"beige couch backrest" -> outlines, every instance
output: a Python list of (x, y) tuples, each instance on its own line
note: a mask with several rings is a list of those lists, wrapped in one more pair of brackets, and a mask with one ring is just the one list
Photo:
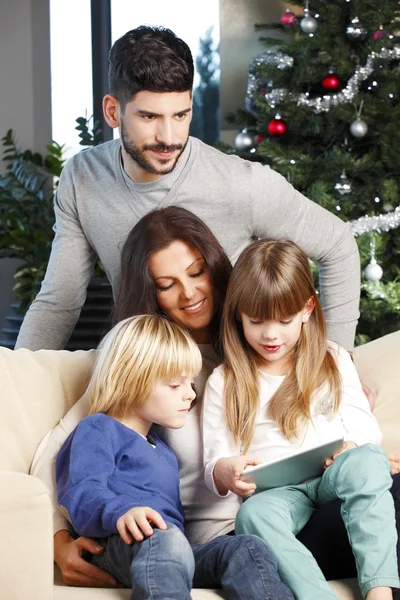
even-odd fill
[(354, 361), (361, 381), (370, 387), (376, 394), (375, 408), (374, 413), (381, 427), (383, 434), (383, 445), (386, 451), (400, 453), (400, 330), (354, 349)]
[[(95, 351), (79, 351), (75, 352), (42, 350), (37, 352), (21, 349), (16, 351), (0, 348), (0, 405), (1, 409), (0, 430), (0, 469), (17, 471), (28, 473), (35, 450), (43, 437), (81, 396), (87, 387)], [(385, 450), (400, 450), (400, 331), (355, 349), (354, 358), (361, 379), (377, 393), (375, 414), (383, 431)]]
[(78, 351), (74, 352), (43, 350), (35, 352), (23, 349), (13, 351), (0, 347), (0, 406), (1, 410), (0, 431), (0, 469), (28, 473), (35, 450), (45, 434), (56, 425), (59, 420), (84, 392), (87, 386), (94, 357), (94, 351)]

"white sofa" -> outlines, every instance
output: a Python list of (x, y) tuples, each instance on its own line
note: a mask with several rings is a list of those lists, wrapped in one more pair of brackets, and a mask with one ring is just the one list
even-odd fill
[[(125, 589), (66, 588), (58, 571), (53, 569), (53, 545), (51, 504), (47, 489), (41, 481), (28, 474), (33, 455), (41, 439), (58, 421), (81, 395), (86, 387), (93, 359), (93, 352), (43, 351), (33, 352), (22, 349), (14, 352), (0, 347), (0, 406), (2, 415), (0, 425), (0, 596), (1, 600), (127, 600), (131, 592)], [(376, 392), (376, 415), (383, 430), (385, 450), (400, 451), (400, 331), (355, 349), (354, 359), (362, 380)], [(355, 580), (331, 582), (338, 597), (344, 600), (361, 600)], [(210, 590), (193, 590), (193, 600), (209, 600), (223, 597), (220, 593)]]

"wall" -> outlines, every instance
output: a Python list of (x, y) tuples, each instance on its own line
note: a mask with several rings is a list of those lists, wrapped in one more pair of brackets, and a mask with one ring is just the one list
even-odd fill
[(50, 70), (49, 4), (48, 0), (0, 0), (0, 138), (9, 128), (13, 129), (21, 147), (43, 151), (51, 138)]
[[(278, 22), (287, 5), (278, 0), (220, 0), (220, 30), (221, 40), (220, 44), (221, 74), (220, 100), (221, 104), (221, 138), (228, 143), (233, 143), (237, 130), (236, 125), (228, 125), (225, 120), (227, 113), (233, 112), (239, 108), (244, 108), (244, 101), (247, 84), (247, 76), (249, 64), (252, 58), (263, 51), (264, 47), (258, 39), (262, 32), (255, 32), (254, 25), (258, 23)], [(271, 31), (270, 35), (279, 37), (279, 32)]]
[[(21, 147), (43, 152), (51, 137), (50, 52), (49, 13), (49, 0), (0, 0), (0, 138), (11, 128), (14, 130), (17, 141)], [(0, 328), (4, 322), (5, 315), (10, 313), (9, 307), (14, 298), (12, 293), (13, 273), (17, 262), (2, 258), (0, 262)], [(0, 173), (5, 167), (0, 163)]]

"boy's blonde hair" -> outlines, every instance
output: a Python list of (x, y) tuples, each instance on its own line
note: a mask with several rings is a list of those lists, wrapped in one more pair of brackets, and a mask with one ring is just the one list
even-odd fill
[(293, 364), (280, 387), (270, 400), (268, 407), (268, 416), (275, 420), (282, 434), (289, 439), (295, 438), (311, 418), (310, 408), (312, 395), (321, 385), (327, 383), (332, 397), (332, 414), (336, 413), (340, 402), (341, 380), (335, 359), (328, 349), (325, 319), (314, 286), (312, 274), (306, 255), (296, 244), (290, 241), (261, 240), (253, 243), (242, 252), (233, 270), (228, 287), (223, 316), (223, 343), (225, 359), (224, 370), (225, 389), (224, 394), (228, 426), (236, 441), (242, 442), (243, 453), (247, 451), (253, 436), (259, 403), (259, 374), (260, 356), (246, 341), (240, 317), (241, 313), (258, 320), (285, 320), (296, 315), (303, 309), (310, 298), (314, 297), (315, 307), (307, 323), (303, 324), (295, 350)]
[(121, 321), (111, 329), (98, 346), (94, 368), (88, 389), (90, 400), (90, 414), (101, 412), (106, 413), (112, 408), (122, 416), (133, 407), (145, 404), (148, 400), (154, 386), (158, 381), (175, 379), (183, 374), (188, 377), (196, 376), (201, 368), (202, 360), (199, 348), (188, 332), (179, 326), (158, 315), (139, 315)]

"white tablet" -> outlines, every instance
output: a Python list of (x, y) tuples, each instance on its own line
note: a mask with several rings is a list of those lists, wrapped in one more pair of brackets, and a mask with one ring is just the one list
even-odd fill
[(246, 482), (255, 483), (258, 491), (289, 485), (295, 485), (315, 477), (322, 475), (324, 470), (323, 465), (326, 460), (343, 447), (343, 437), (314, 448), (305, 450), (298, 453), (279, 460), (248, 467), (241, 473), (241, 479)]

